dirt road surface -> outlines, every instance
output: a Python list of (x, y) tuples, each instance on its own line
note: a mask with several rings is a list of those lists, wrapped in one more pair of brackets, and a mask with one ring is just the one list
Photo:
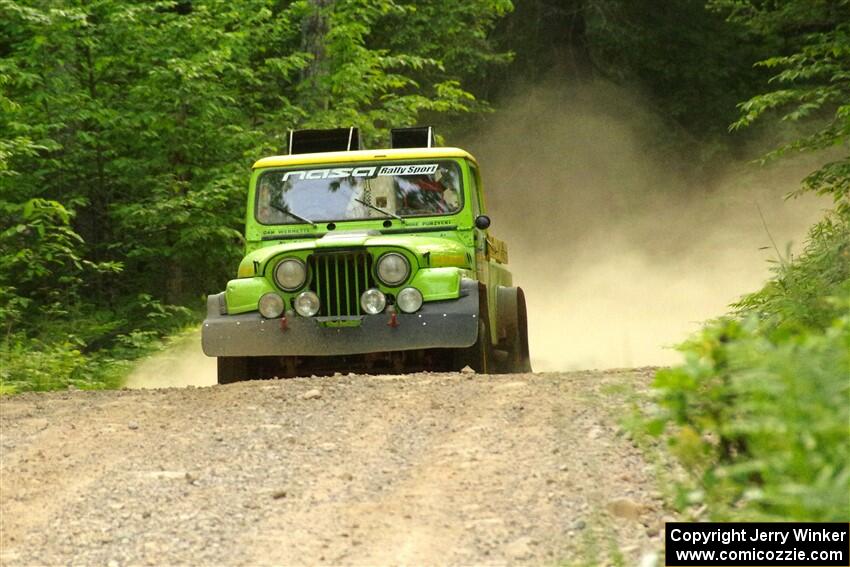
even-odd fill
[(665, 512), (651, 456), (636, 447), (620, 424), (635, 396), (647, 386), (653, 371), (643, 370), (496, 376), (427, 373), (402, 376), (353, 376), (256, 382), (201, 388), (27, 394), (0, 399), (0, 565), (350, 565), (655, 564), (653, 554), (660, 550)]

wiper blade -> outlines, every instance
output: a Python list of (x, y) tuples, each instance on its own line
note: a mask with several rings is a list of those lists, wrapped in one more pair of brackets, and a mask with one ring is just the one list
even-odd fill
[(358, 202), (389, 217), (394, 218), (398, 220), (402, 223), (406, 222), (404, 218), (391, 212), (381, 208), (373, 205), (367, 202), (355, 197), (354, 200)]
[(269, 203), (271, 207), (304, 223), (307, 223), (315, 227), (319, 226), (315, 222), (311, 220), (296, 214), (288, 210), (273, 203)]

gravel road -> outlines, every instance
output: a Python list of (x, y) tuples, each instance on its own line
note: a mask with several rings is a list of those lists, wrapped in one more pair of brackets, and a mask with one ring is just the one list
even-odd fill
[(653, 553), (661, 549), (662, 521), (666, 515), (652, 457), (633, 443), (618, 423), (652, 377), (652, 369), (496, 376), (427, 373), (402, 376), (338, 375), (330, 378), (266, 381), (200, 388), (26, 394), (0, 399), (0, 565), (349, 565), (654, 564)]

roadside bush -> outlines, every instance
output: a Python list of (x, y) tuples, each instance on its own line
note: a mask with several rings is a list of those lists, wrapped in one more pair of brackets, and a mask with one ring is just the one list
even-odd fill
[(70, 341), (59, 343), (44, 343), (40, 341), (26, 341), (20, 336), (5, 344), (0, 351), (0, 358), (3, 362), (0, 372), (0, 383), (4, 392), (24, 390), (48, 390), (64, 388), (71, 384), (78, 385), (86, 363), (86, 358), (80, 350), (81, 345)]
[(43, 391), (67, 388), (71, 386), (82, 389), (118, 388), (137, 359), (160, 348), (164, 339), (181, 329), (198, 322), (200, 313), (178, 306), (164, 304), (145, 294), (136, 297), (136, 302), (114, 311), (94, 310), (89, 306), (66, 313), (59, 313), (37, 332), (9, 332), (0, 343), (0, 395), (24, 391)]
[(843, 208), (828, 215), (810, 230), (809, 239), (804, 255), (796, 261), (780, 258), (774, 271), (776, 276), (759, 291), (746, 296), (733, 306), (737, 314), (744, 316), (755, 315), (762, 321), (767, 329), (782, 329), (790, 331), (822, 330), (829, 326), (842, 309), (832, 298), (846, 296), (850, 287), (850, 215), (850, 208)]
[(847, 212), (834, 214), (813, 229), (804, 256), (778, 265), (776, 276), (763, 289), (736, 304), (734, 316), (713, 321), (679, 348), (685, 355), (684, 365), (658, 372), (654, 386), (658, 389), (660, 413), (649, 425), (656, 435), (667, 429), (672, 449), (691, 475), (691, 482), (682, 487), (680, 504), (705, 502), (716, 519), (736, 519), (846, 521), (850, 515), (847, 495), (850, 491), (850, 232)]

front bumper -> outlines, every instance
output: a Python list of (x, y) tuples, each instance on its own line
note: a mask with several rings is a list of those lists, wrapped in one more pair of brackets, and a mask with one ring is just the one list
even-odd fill
[(425, 303), (418, 313), (411, 314), (397, 313), (397, 327), (389, 327), (390, 314), (360, 316), (359, 326), (324, 326), (320, 318), (306, 318), (295, 315), (287, 318), (286, 330), (282, 330), (281, 319), (266, 319), (257, 312), (234, 315), (218, 315), (216, 295), (210, 297), (208, 315), (202, 327), (202, 347), (207, 356), (326, 356), (437, 348), (460, 348), (472, 346), (477, 339), (479, 324), (479, 307), (478, 284), (475, 280), (462, 279), (460, 298)]

